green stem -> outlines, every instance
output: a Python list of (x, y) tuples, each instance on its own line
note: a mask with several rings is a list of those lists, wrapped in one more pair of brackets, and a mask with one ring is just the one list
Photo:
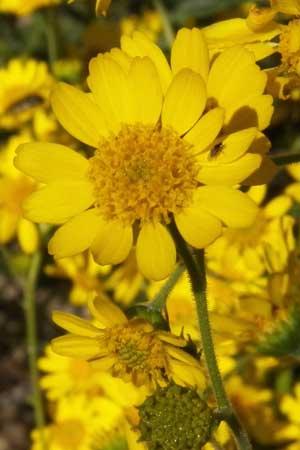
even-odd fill
[(185, 266), (181, 264), (178, 264), (175, 270), (159, 291), (154, 297), (152, 301), (147, 304), (148, 308), (153, 310), (160, 311), (164, 308), (167, 298), (175, 286), (180, 277), (184, 271), (185, 270)]
[(23, 303), (25, 315), (26, 327), (26, 335), (28, 358), (29, 367), (31, 382), (32, 395), (36, 427), (40, 430), (43, 449), (46, 450), (46, 447), (43, 432), (43, 428), (45, 424), (44, 412), (41, 392), (39, 386), (39, 377), (37, 365), (38, 350), (37, 339), (36, 314), (36, 287), (41, 266), (42, 257), (41, 252), (36, 252), (32, 257), (32, 258), (24, 288), (24, 296)]
[(214, 393), (217, 400), (220, 414), (232, 429), (238, 449), (243, 450), (253, 450), (246, 432), (240, 423), (226, 394), (221, 375), (217, 362), (211, 330), (207, 305), (206, 290), (207, 286), (204, 254), (203, 250), (197, 252), (197, 263), (185, 242), (178, 231), (176, 226), (173, 222), (170, 226), (170, 230), (175, 241), (179, 252), (187, 268), (190, 278), (196, 305), (199, 326), (204, 354)]
[(175, 34), (171, 23), (169, 17), (168, 12), (165, 7), (163, 3), (163, 0), (153, 0), (154, 5), (157, 10), (160, 14), (163, 25), (164, 35), (165, 33), (165, 38), (169, 48), (171, 48), (173, 44), (175, 38)]

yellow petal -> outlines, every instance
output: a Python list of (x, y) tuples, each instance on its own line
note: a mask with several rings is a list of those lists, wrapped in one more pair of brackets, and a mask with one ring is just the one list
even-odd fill
[(202, 31), (208, 43), (210, 49), (221, 49), (243, 43), (243, 44), (269, 41), (280, 34), (281, 30), (279, 25), (275, 23), (268, 27), (267, 31), (255, 32), (248, 27), (246, 19), (234, 18), (235, 19), (224, 20), (213, 24), (203, 28)]
[(65, 330), (78, 336), (95, 337), (99, 336), (99, 329), (92, 325), (90, 321), (83, 319), (72, 314), (62, 312), (58, 311), (54, 311), (52, 314), (52, 319), (54, 323)]
[(135, 101), (136, 111), (136, 121), (145, 124), (155, 125), (157, 123), (160, 116), (162, 105), (162, 93), (160, 81), (157, 71), (153, 63), (150, 59), (145, 57), (146, 58), (134, 58), (130, 70), (129, 75), (132, 93), (132, 101)]
[(183, 69), (176, 74), (172, 81), (166, 94), (162, 112), (162, 126), (171, 127), (177, 131), (181, 135), (188, 131), (196, 122), (201, 115), (204, 109), (206, 101), (206, 89), (205, 84), (201, 76), (189, 69)]
[(262, 156), (258, 154), (248, 153), (243, 156), (237, 160), (231, 163), (215, 165), (207, 165), (202, 167), (199, 172), (197, 176), (198, 181), (204, 184), (217, 185), (222, 184), (232, 186), (243, 182), (253, 173), (259, 168), (262, 162)]
[(207, 81), (209, 66), (209, 55), (207, 43), (201, 30), (194, 28), (192, 30), (185, 28), (181, 28), (178, 32), (172, 48), (171, 57), (171, 65), (173, 73), (175, 74), (184, 68), (189, 68), (200, 74), (205, 81)]
[(256, 204), (260, 205), (263, 201), (266, 196), (267, 190), (267, 185), (261, 185), (259, 186), (253, 186), (247, 191), (247, 195), (249, 195), (251, 199), (255, 201)]
[(49, 242), (48, 246), (48, 250), (50, 254), (55, 256), (55, 258), (62, 258), (75, 255), (84, 251), (90, 247), (99, 229), (100, 221), (95, 209), (91, 209), (74, 217), (57, 230)]
[(222, 128), (224, 119), (224, 110), (221, 108), (214, 108), (203, 115), (195, 125), (184, 137), (185, 140), (194, 145), (193, 153), (198, 153), (204, 150), (215, 140)]
[(215, 98), (218, 102), (219, 106), (229, 109), (233, 103), (238, 102), (247, 106), (247, 101), (252, 97), (262, 94), (265, 88), (267, 80), (267, 76), (255, 63), (254, 55), (252, 53), (240, 46), (227, 49), (216, 58), (213, 64), (209, 74), (207, 90), (209, 97)]
[(26, 198), (23, 204), (24, 214), (26, 218), (34, 222), (41, 223), (58, 224), (63, 223), (72, 217), (80, 213), (89, 207), (94, 202), (94, 189), (91, 182), (83, 180), (74, 181), (70, 180), (54, 181), (39, 189)]
[(37, 250), (39, 243), (39, 235), (38, 230), (36, 225), (26, 219), (22, 218), (19, 222), (18, 226), (17, 233), (19, 244), (23, 252), (29, 254), (33, 253)]
[(298, 0), (270, 0), (272, 8), (280, 12), (291, 15), (300, 15), (300, 1)]
[(106, 372), (112, 368), (116, 361), (115, 358), (109, 356), (105, 356), (98, 359), (93, 360), (95, 361), (90, 361), (89, 364), (92, 368), (93, 370), (98, 371), (102, 371)]
[(67, 178), (74, 178), (72, 179), (84, 178), (88, 169), (88, 163), (87, 159), (77, 152), (69, 148), (59, 144), (45, 143), (40, 143), (36, 142), (34, 143), (22, 144), (17, 148), (14, 163), (16, 167), (27, 175), (31, 176), (41, 183), (47, 183), (55, 180)]
[(121, 222), (113, 221), (109, 222), (102, 220), (98, 231), (91, 245), (91, 249), (94, 260), (101, 265), (114, 264), (118, 264), (124, 261), (127, 257), (131, 249), (133, 242), (133, 237), (132, 228), (129, 226), (123, 226)]
[(298, 183), (291, 183), (286, 189), (286, 194), (291, 196), (296, 202), (300, 203), (300, 184)]
[(245, 194), (235, 189), (225, 186), (204, 186), (197, 189), (195, 199), (199, 206), (218, 218), (228, 226), (236, 228), (249, 227), (255, 220), (258, 210), (257, 205)]
[(247, 103), (246, 107), (243, 99), (236, 102), (233, 101), (231, 106), (227, 108), (225, 121), (227, 125), (225, 129), (226, 133), (250, 127), (256, 127), (260, 130), (265, 129), (270, 123), (274, 109), (273, 104), (273, 99), (271, 95), (261, 95), (249, 98), (246, 103)]
[[(203, 165), (213, 166), (217, 166), (221, 164), (232, 162), (238, 159), (245, 154), (256, 137), (257, 133), (257, 129), (253, 127), (253, 128), (244, 129), (240, 131), (230, 134), (226, 136), (215, 145), (213, 144), (209, 151), (199, 154), (197, 160)], [(216, 148), (216, 153), (213, 152)]]
[(107, 55), (100, 54), (91, 60), (89, 66), (89, 75), (87, 82), (99, 107), (110, 125), (112, 125), (115, 130), (116, 124), (127, 123), (134, 123), (135, 115), (135, 108), (132, 102), (128, 78), (121, 66), (113, 59)]
[(91, 100), (89, 95), (65, 83), (59, 82), (51, 93), (51, 104), (56, 116), (62, 125), (69, 133), (80, 141), (93, 147), (98, 147), (101, 136), (108, 136), (108, 130), (103, 115), (97, 105)]
[(68, 335), (59, 337), (52, 340), (51, 343), (52, 350), (59, 355), (71, 357), (84, 360), (98, 356), (99, 350), (99, 345), (96, 339), (77, 335), (70, 334)]
[(178, 229), (187, 243), (196, 248), (204, 248), (215, 240), (222, 232), (222, 226), (220, 220), (203, 209), (196, 204), (189, 208), (186, 208), (182, 213), (175, 216), (175, 219)]
[(300, 163), (295, 163), (287, 166), (286, 168), (288, 172), (295, 180), (300, 182)]
[(102, 296), (99, 296), (89, 301), (89, 309), (91, 313), (100, 324), (105, 328), (110, 328), (115, 325), (123, 324), (127, 323), (127, 319), (125, 315), (118, 306), (114, 305), (113, 303)]
[(165, 93), (170, 83), (171, 79), (171, 71), (168, 63), (164, 54), (160, 48), (143, 34), (140, 32), (134, 32), (132, 37), (126, 36), (122, 36), (121, 41), (121, 47), (129, 56), (134, 57), (138, 56), (143, 57), (147, 56), (152, 60), (155, 65), (160, 78), (163, 93)]
[(154, 280), (161, 280), (165, 278), (174, 270), (176, 262), (176, 249), (172, 238), (166, 228), (158, 223), (156, 224), (144, 224), (140, 232), (137, 241), (136, 253), (138, 266), (142, 273), (148, 278)]
[(123, 70), (126, 74), (128, 74), (130, 69), (131, 61), (132, 63), (132, 58), (128, 56), (125, 52), (118, 48), (112, 48), (108, 54)]
[(0, 243), (2, 244), (7, 242), (11, 240), (14, 236), (16, 232), (17, 224), (20, 217), (19, 215), (14, 212), (13, 212), (8, 209), (4, 208), (0, 209)]
[[(280, 195), (273, 199), (266, 205), (264, 209), (264, 213), (266, 217), (272, 219), (270, 218), (280, 217), (287, 213), (290, 208), (291, 208), (292, 204), (292, 199), (287, 195)], [(286, 190), (286, 192), (288, 195), (288, 190)]]

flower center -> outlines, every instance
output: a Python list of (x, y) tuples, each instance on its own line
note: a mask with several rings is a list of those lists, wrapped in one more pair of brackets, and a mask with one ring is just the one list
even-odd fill
[(103, 217), (107, 220), (120, 220), (127, 225), (131, 225), (136, 221), (163, 221), (167, 224), (170, 220), (170, 214), (178, 213), (191, 202), (193, 191), (197, 185), (196, 176), (198, 172), (198, 166), (191, 150), (192, 146), (186, 142), (172, 129), (136, 124), (134, 125), (124, 125), (118, 135), (103, 141), (90, 160), (90, 169), (88, 174), (95, 187), (96, 206)]
[(127, 372), (134, 371), (142, 371), (151, 372), (164, 367), (166, 365), (164, 348), (162, 343), (153, 331), (152, 326), (136, 319), (126, 325), (116, 326), (106, 331), (106, 340), (109, 351), (116, 355), (121, 371)]
[(282, 56), (282, 63), (286, 65), (288, 71), (294, 71), (298, 74), (300, 74), (300, 20), (291, 20), (287, 26), (281, 34), (280, 39), (279, 46), (279, 50)]

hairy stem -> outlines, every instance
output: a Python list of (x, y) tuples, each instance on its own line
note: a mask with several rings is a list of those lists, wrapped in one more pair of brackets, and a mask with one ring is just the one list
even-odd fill
[(159, 311), (161, 311), (164, 307), (168, 296), (171, 292), (175, 286), (180, 277), (184, 271), (185, 270), (185, 266), (181, 264), (179, 264), (171, 275), (159, 291), (154, 297), (152, 301), (147, 304), (147, 307), (154, 310)]
[(176, 226), (173, 222), (170, 226), (170, 230), (175, 241), (179, 252), (187, 268), (191, 282), (194, 297), (196, 305), (199, 326), (204, 354), (213, 390), (218, 403), (219, 412), (223, 419), (228, 423), (232, 430), (237, 446), (239, 450), (253, 450), (246, 432), (239, 421), (227, 396), (223, 383), (221, 374), (218, 365), (216, 357), (210, 324), (207, 303), (206, 290), (207, 286), (204, 253), (203, 249), (197, 252), (196, 258), (194, 258), (185, 242), (178, 231)]
[(41, 393), (39, 386), (39, 377), (37, 365), (38, 349), (37, 331), (36, 322), (36, 287), (40, 270), (42, 257), (39, 251), (32, 256), (32, 258), (24, 288), (24, 296), (23, 303), (25, 315), (26, 329), (26, 335), (28, 358), (30, 376), (31, 380), (32, 400), (34, 411), (36, 427), (40, 430), (43, 449), (46, 450), (45, 440), (43, 434), (43, 428), (45, 424), (45, 421), (43, 405)]

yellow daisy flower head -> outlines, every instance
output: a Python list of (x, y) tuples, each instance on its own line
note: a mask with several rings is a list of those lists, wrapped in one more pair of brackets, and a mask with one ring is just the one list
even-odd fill
[(107, 398), (113, 401), (118, 405), (127, 408), (137, 404), (144, 399), (145, 393), (130, 383), (126, 383), (122, 380), (112, 376), (106, 372), (95, 371), (86, 360), (58, 355), (52, 351), (50, 345), (45, 348), (45, 353), (38, 361), (39, 368), (43, 373), (40, 379), (40, 385), (45, 392), (49, 400), (58, 400), (73, 394), (83, 394), (93, 396), (99, 396)]
[(143, 276), (139, 270), (137, 264), (135, 251), (132, 249), (129, 254), (128, 258), (121, 264), (113, 269), (105, 283), (105, 287), (109, 290), (113, 290), (113, 297), (116, 302), (125, 306), (130, 305), (141, 291), (145, 284), (145, 280)]
[(140, 15), (131, 15), (127, 17), (123, 17), (120, 22), (121, 34), (131, 36), (134, 31), (140, 31), (150, 39), (155, 42), (156, 42), (162, 30), (162, 23), (160, 14), (154, 10), (146, 10)]
[(30, 133), (25, 130), (19, 135), (11, 137), (7, 143), (0, 151), (0, 240), (0, 244), (5, 244), (9, 242), (17, 236), (21, 249), (26, 253), (33, 253), (37, 248), (39, 241), (38, 233), (36, 225), (23, 217), (22, 210), (22, 203), (27, 196), (32, 193), (35, 188), (35, 182), (16, 169), (13, 164), (13, 159), (15, 154), (15, 150), (21, 143), (28, 142), (32, 140)]
[(62, 224), (49, 243), (49, 252), (57, 258), (74, 255), (89, 248), (98, 264), (117, 264), (125, 260), (135, 243), (138, 267), (146, 277), (157, 280), (167, 277), (176, 265), (176, 248), (166, 226), (174, 219), (181, 234), (188, 243), (197, 248), (206, 247), (221, 234), (223, 226), (238, 228), (251, 226), (258, 209), (251, 199), (233, 186), (244, 182), (260, 184), (262, 178), (268, 177), (273, 165), (266, 156), (270, 143), (261, 132), (269, 124), (273, 109), (271, 96), (263, 94), (267, 79), (265, 73), (258, 68), (252, 53), (239, 46), (227, 49), (210, 64), (206, 42), (200, 29), (180, 29), (173, 46), (170, 66), (161, 50), (141, 33), (135, 32), (132, 37), (123, 36), (120, 49), (114, 49), (108, 54), (101, 54), (91, 60), (88, 81), (91, 92), (87, 94), (65, 84), (58, 84), (52, 94), (52, 106), (61, 124), (78, 139), (96, 149), (93, 156), (87, 159), (70, 149), (59, 145), (36, 143), (19, 148), (15, 163), (18, 168), (47, 185), (33, 194), (24, 205), (25, 216), (36, 222)]
[(0, 99), (0, 128), (12, 129), (18, 127), (32, 118), (35, 112), (46, 104), (53, 80), (48, 71), (47, 65), (43, 62), (39, 62), (33, 59), (26, 60), (16, 59), (11, 59), (6, 68), (0, 69), (0, 82), (1, 86)]
[(99, 442), (100, 436), (108, 436), (115, 432), (116, 427), (124, 420), (123, 411), (119, 406), (109, 399), (102, 397), (92, 397), (79, 394), (77, 395), (72, 395), (62, 399), (57, 403), (53, 423), (41, 429), (37, 429), (33, 431), (32, 436), (33, 444), (30, 450), (41, 450), (44, 448), (43, 444), (45, 439), (48, 450), (90, 450), (96, 447)]
[[(226, 230), (221, 237), (216, 240), (208, 249), (209, 263), (210, 268), (216, 273), (233, 282), (238, 281), (242, 282), (251, 281), (256, 284), (258, 277), (262, 275), (266, 269), (265, 258), (265, 247), (267, 243), (276, 242), (276, 234), (274, 231), (274, 222), (278, 222), (278, 218), (282, 218), (292, 206), (292, 201), (290, 195), (282, 194), (274, 198), (261, 207), (254, 223), (251, 228), (238, 230), (230, 229)], [(267, 190), (266, 185), (254, 186), (248, 191), (248, 195), (257, 203), (260, 204), (264, 201)]]
[(271, 6), (274, 10), (285, 14), (292, 15), (300, 15), (300, 1), (298, 0), (270, 0)]
[(21, 0), (1, 0), (0, 5), (0, 13), (6, 13), (10, 14), (10, 13), (22, 16), (30, 14), (39, 8), (51, 6), (58, 4), (62, 0), (25, 0), (27, 1)]
[(187, 344), (184, 340), (166, 332), (154, 330), (151, 324), (141, 319), (127, 319), (123, 312), (115, 305), (103, 298), (97, 298), (89, 303), (89, 308), (95, 320), (94, 322), (76, 317), (70, 314), (59, 312), (54, 312), (53, 317), (54, 322), (69, 332), (66, 336), (58, 337), (52, 341), (52, 348), (54, 352), (64, 356), (75, 357), (88, 360), (93, 368), (99, 370), (109, 370), (113, 376), (118, 376), (126, 381), (131, 381), (138, 386), (147, 385), (152, 386), (157, 384), (164, 385), (168, 379), (173, 379), (179, 384), (199, 385), (203, 387), (205, 380), (199, 362), (182, 349)]
[(72, 257), (64, 258), (55, 261), (55, 264), (50, 264), (45, 267), (45, 273), (51, 277), (68, 278), (73, 283), (70, 291), (69, 298), (71, 303), (78, 306), (86, 304), (89, 298), (93, 297), (97, 293), (104, 292), (104, 279), (100, 279), (110, 272), (110, 266), (100, 266), (96, 264), (88, 251), (86, 252)]

